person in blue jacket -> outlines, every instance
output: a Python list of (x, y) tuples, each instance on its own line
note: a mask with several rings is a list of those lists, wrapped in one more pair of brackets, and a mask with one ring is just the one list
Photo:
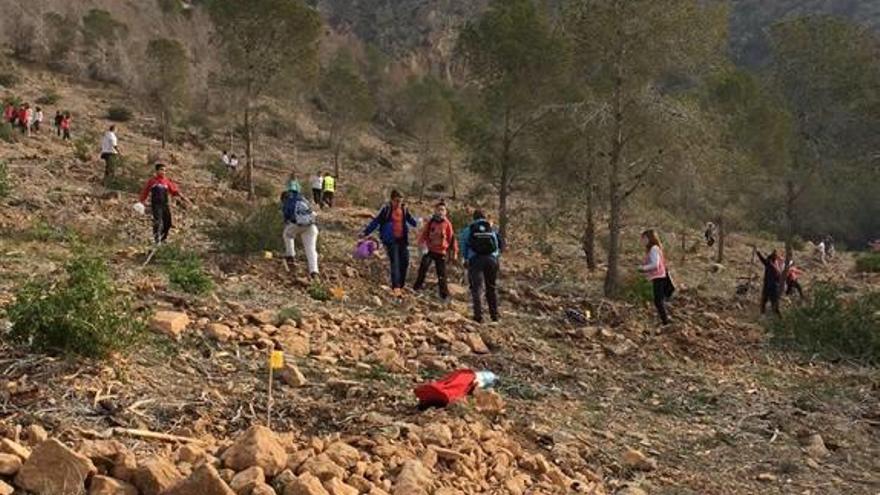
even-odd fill
[(390, 196), (390, 202), (384, 205), (370, 223), (361, 234), (362, 239), (366, 238), (379, 228), (381, 241), (385, 247), (389, 258), (392, 290), (396, 296), (400, 295), (402, 290), (405, 285), (409, 263), (409, 254), (408, 245), (409, 229), (417, 227), (418, 223), (404, 203), (402, 194), (394, 189)]
[(485, 296), (488, 304), (491, 320), (496, 323), (499, 319), (499, 314), (496, 282), (499, 274), (499, 258), (504, 249), (504, 243), (502, 237), (494, 228), (481, 210), (476, 210), (473, 214), (473, 222), (459, 233), (460, 250), (467, 269), (473, 306), (473, 319), (480, 324), (483, 320), (482, 301), (482, 292), (485, 284)]

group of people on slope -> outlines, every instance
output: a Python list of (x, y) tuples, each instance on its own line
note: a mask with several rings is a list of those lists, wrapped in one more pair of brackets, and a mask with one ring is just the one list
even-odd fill
[(234, 173), (238, 170), (239, 160), (236, 154), (230, 154), (224, 150), (221, 155), (221, 163), (229, 172)]
[[(471, 224), (460, 231), (457, 236), (449, 218), (446, 204), (441, 201), (435, 205), (433, 215), (425, 221), (421, 231), (416, 238), (422, 253), (422, 257), (413, 290), (417, 292), (423, 290), (428, 271), (433, 263), (437, 273), (439, 297), (445, 302), (449, 301), (447, 266), (461, 257), (468, 274), (474, 321), (483, 322), (482, 300), (484, 293), (492, 322), (497, 322), (500, 318), (497, 293), (497, 280), (499, 272), (499, 259), (504, 247), (503, 239), (481, 210), (474, 210)], [(419, 222), (404, 203), (402, 194), (395, 190), (391, 192), (390, 201), (381, 208), (377, 214), (361, 233), (361, 240), (366, 242), (372, 233), (378, 230), (388, 258), (392, 292), (397, 296), (401, 295), (406, 283), (410, 260), (409, 249), (410, 230), (418, 227)]]
[[(32, 108), (29, 103), (23, 103), (17, 107), (12, 102), (8, 102), (4, 107), (3, 116), (3, 121), (10, 124), (14, 128), (19, 128), (24, 135), (28, 136), (41, 131), (44, 118), (44, 113), (41, 107)], [(64, 140), (70, 140), (71, 118), (70, 112), (62, 112), (57, 110), (53, 124), (57, 135)]]
[(326, 174), (322, 171), (318, 171), (310, 180), (310, 186), (312, 190), (312, 194), (314, 203), (323, 209), (324, 207), (333, 208), (333, 202), (336, 190), (336, 178), (331, 174)]

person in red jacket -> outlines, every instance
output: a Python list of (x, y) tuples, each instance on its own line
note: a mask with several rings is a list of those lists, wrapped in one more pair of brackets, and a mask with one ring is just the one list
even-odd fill
[(159, 162), (155, 166), (156, 174), (146, 184), (138, 200), (142, 205), (149, 196), (153, 221), (153, 236), (156, 244), (164, 243), (172, 226), (172, 219), (170, 207), (170, 196), (176, 197), (182, 201), (187, 202), (186, 198), (180, 193), (178, 186), (165, 175), (165, 165)]
[(798, 292), (800, 299), (804, 298), (803, 288), (799, 282), (799, 279), (803, 272), (795, 265), (793, 260), (788, 261), (788, 269), (786, 277), (786, 295), (791, 296), (796, 291)]
[(4, 122), (14, 125), (17, 117), (17, 113), (14, 104), (10, 102), (5, 105), (3, 116)]
[(446, 303), (449, 298), (449, 293), (446, 272), (447, 259), (453, 260), (457, 258), (457, 248), (453, 225), (447, 217), (447, 208), (445, 203), (441, 202), (435, 205), (434, 214), (424, 227), (419, 237), (419, 245), (425, 253), (422, 258), (418, 273), (417, 279), (413, 288), (416, 291), (420, 291), (424, 286), (426, 276), (431, 264), (435, 263), (438, 280), (439, 297)]

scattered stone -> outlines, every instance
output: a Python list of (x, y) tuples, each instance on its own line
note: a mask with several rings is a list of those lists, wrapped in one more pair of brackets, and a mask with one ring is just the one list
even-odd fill
[(165, 334), (175, 339), (179, 338), (190, 322), (189, 318), (186, 313), (169, 311), (159, 311), (154, 314), (150, 321), (150, 328), (157, 332)]
[(651, 471), (657, 468), (657, 464), (656, 460), (650, 458), (638, 450), (630, 448), (623, 454), (622, 459), (623, 465), (631, 469), (643, 471)]
[(328, 480), (334, 477), (342, 478), (346, 474), (344, 469), (332, 461), (327, 454), (322, 454), (305, 461), (299, 468), (297, 472), (301, 475), (307, 473), (323, 480)]
[(16, 455), (24, 461), (28, 460), (28, 459), (31, 454), (30, 450), (11, 439), (3, 438), (0, 441), (0, 453)]
[(359, 490), (334, 477), (324, 483), (324, 487), (330, 495), (359, 495)]
[(352, 468), (360, 459), (360, 454), (357, 449), (343, 442), (335, 442), (326, 447), (324, 452), (334, 463), (345, 468)]
[(777, 481), (778, 480), (777, 476), (774, 475), (770, 473), (761, 473), (755, 478), (759, 481), (768, 483), (772, 483)]
[(19, 471), (23, 464), (23, 462), (21, 458), (15, 455), (9, 454), (0, 454), (0, 475), (13, 476)]
[(469, 333), (465, 335), (465, 340), (471, 351), (476, 354), (486, 354), (490, 352), (488, 348), (484, 342), (481, 336), (477, 333)]
[(805, 450), (808, 456), (817, 460), (822, 459), (830, 455), (830, 451), (828, 450), (822, 437), (818, 434), (812, 434), (807, 440)]
[(79, 445), (78, 452), (91, 460), (97, 467), (103, 471), (110, 471), (128, 452), (127, 448), (120, 442), (115, 440), (85, 440)]
[(434, 422), (423, 429), (421, 437), (423, 442), (426, 444), (431, 444), (443, 447), (450, 445), (453, 438), (452, 432), (449, 426), (443, 423)]
[(36, 447), (31, 455), (18, 472), (14, 484), (25, 490), (41, 495), (56, 495), (69, 492), (72, 487), (82, 491), (85, 486), (85, 481), (88, 476), (97, 472), (96, 466), (86, 457), (73, 451), (56, 439), (49, 439)]
[(480, 412), (494, 414), (500, 413), (504, 410), (505, 404), (503, 399), (496, 391), (491, 390), (475, 389), (473, 394), (476, 410)]
[(266, 484), (259, 484), (254, 486), (248, 495), (277, 495), (276, 491), (270, 486)]
[(0, 480), (0, 495), (13, 495), (14, 491), (14, 488), (6, 483), (4, 481)]
[(277, 318), (277, 314), (271, 310), (265, 310), (259, 312), (248, 315), (248, 319), (257, 324), (263, 325), (274, 324)]
[(305, 386), (309, 383), (305, 377), (295, 365), (289, 363), (285, 363), (283, 368), (277, 372), (281, 381), (290, 386), (299, 388)]
[(196, 468), (190, 476), (161, 495), (236, 495), (228, 485), (221, 478), (215, 467), (209, 464), (203, 464)]
[(622, 490), (617, 493), (617, 495), (647, 495), (647, 492), (640, 488), (635, 486), (627, 486)]
[(192, 465), (196, 465), (207, 457), (205, 450), (197, 446), (190, 444), (185, 444), (178, 449), (175, 454), (175, 459), (179, 462), (187, 463)]
[(246, 495), (252, 492), (254, 487), (261, 484), (265, 484), (265, 475), (263, 469), (258, 466), (254, 466), (236, 474), (230, 481), (230, 488), (238, 494), (241, 495)]
[(409, 460), (404, 462), (394, 484), (393, 495), (426, 495), (432, 483), (432, 476), (430, 471), (418, 460)]
[(30, 445), (33, 446), (41, 443), (48, 439), (48, 434), (45, 429), (41, 426), (37, 424), (30, 424), (24, 431), (25, 437)]
[(330, 495), (324, 487), (319, 479), (306, 471), (283, 488), (283, 495)]
[(219, 342), (229, 342), (235, 335), (235, 334), (230, 327), (224, 324), (217, 323), (213, 323), (208, 325), (205, 331), (207, 336)]
[(404, 367), (403, 361), (399, 354), (394, 349), (386, 348), (375, 350), (375, 352), (366, 357), (367, 362), (375, 363), (383, 366), (390, 371), (402, 371)]
[(275, 433), (265, 427), (257, 425), (250, 428), (244, 433), (222, 454), (221, 458), (226, 467), (239, 471), (255, 466), (261, 467), (266, 475), (270, 477), (274, 476), (283, 470), (287, 463), (288, 456)]
[(109, 477), (100, 475), (96, 475), (91, 478), (88, 494), (91, 495), (138, 495), (138, 490), (132, 485), (126, 482)]
[(181, 480), (182, 475), (174, 465), (167, 461), (159, 457), (154, 456), (147, 459), (142, 462), (134, 473), (132, 481), (142, 495), (161, 495)]

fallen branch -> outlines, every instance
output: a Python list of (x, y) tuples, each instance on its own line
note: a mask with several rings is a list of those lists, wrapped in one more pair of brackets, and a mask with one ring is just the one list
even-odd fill
[(194, 438), (155, 432), (148, 430), (122, 428), (116, 427), (118, 428), (112, 428), (112, 433), (131, 437), (149, 439), (172, 442), (191, 443), (202, 443), (202, 441)]

